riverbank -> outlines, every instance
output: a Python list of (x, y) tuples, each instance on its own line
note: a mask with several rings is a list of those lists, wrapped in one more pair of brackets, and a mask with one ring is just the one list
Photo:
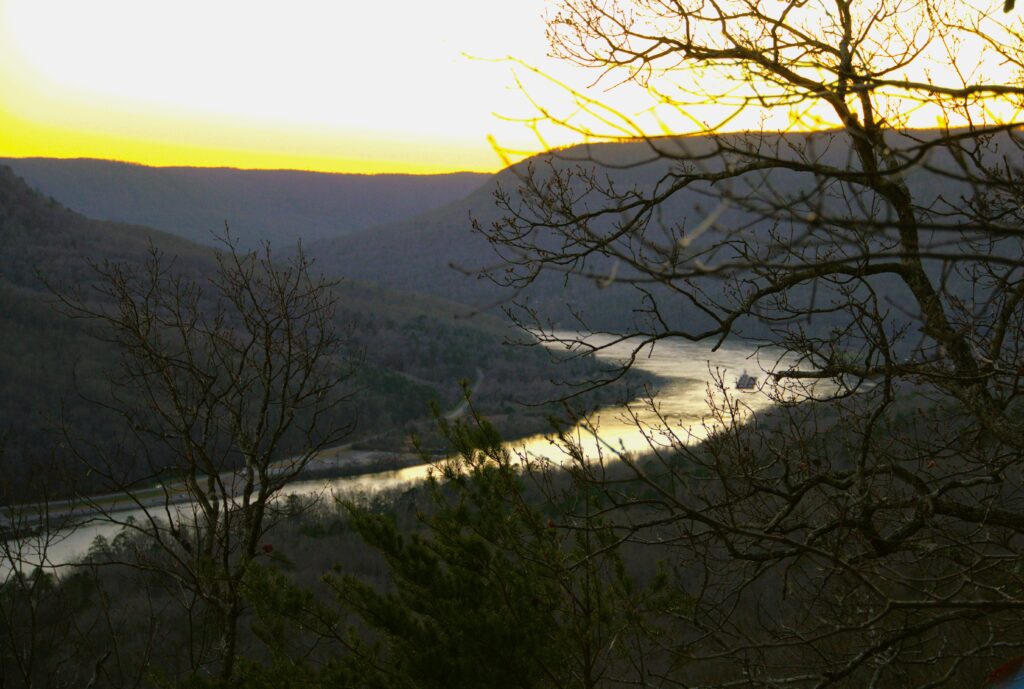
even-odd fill
[[(744, 370), (757, 371), (757, 350), (746, 344), (725, 345), (715, 352), (687, 342), (665, 342), (635, 361), (634, 394), (649, 386), (656, 389), (655, 403), (634, 397), (630, 402), (602, 407), (568, 431), (588, 456), (613, 457), (622, 451), (636, 456), (650, 449), (651, 429), (661, 428), (694, 443), (707, 436), (711, 421), (708, 404), (720, 404), (721, 381), (730, 381)], [(184, 485), (145, 488), (132, 496), (109, 494), (44, 505), (10, 507), (0, 510), (8, 530), (20, 530), (46, 522), (48, 526), (69, 531), (58, 551), (51, 550), (51, 560), (67, 563), (84, 554), (96, 535), (114, 536), (127, 520), (171, 515), (191, 500)], [(387, 490), (420, 481), (427, 475), (429, 458), (408, 449), (383, 449), (367, 447), (362, 440), (318, 452), (302, 472), (280, 496), (339, 494)], [(507, 443), (514, 451), (549, 457), (556, 462), (563, 459), (549, 437), (550, 427), (545, 413), (535, 408), (527, 432)], [(744, 404), (754, 412), (772, 403), (762, 391), (742, 392)], [(629, 347), (614, 347), (601, 351), (599, 358), (609, 364), (629, 355)], [(424, 446), (435, 448), (429, 441)]]

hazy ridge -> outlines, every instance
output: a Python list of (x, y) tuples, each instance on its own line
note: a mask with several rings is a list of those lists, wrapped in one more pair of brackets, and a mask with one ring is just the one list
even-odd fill
[[(590, 326), (618, 328), (645, 317), (637, 311), (642, 295), (620, 284), (597, 285), (596, 281), (550, 272), (541, 275), (529, 288), (520, 293), (499, 286), (483, 275), (502, 263), (494, 245), (472, 227), (474, 220), (485, 229), (502, 216), (495, 204), (497, 191), (515, 194), (529, 168), (539, 172), (541, 180), (549, 169), (593, 171), (599, 180), (612, 180), (619, 191), (630, 189), (649, 194), (685, 158), (697, 160), (699, 165), (722, 165), (722, 160), (702, 160), (715, 149), (712, 136), (664, 138), (646, 142), (587, 144), (541, 154), (503, 170), (467, 197), (421, 215), (308, 245), (327, 272), (375, 282), (397, 289), (436, 295), (478, 306), (506, 305), (513, 297), (536, 308), (542, 315), (563, 327), (576, 326), (575, 314), (582, 314)], [(847, 140), (840, 133), (827, 131), (810, 134), (744, 134), (724, 135), (734, 146), (748, 140), (782, 157), (801, 151), (825, 164), (857, 166)], [(648, 231), (651, 239), (669, 235), (679, 227), (699, 225), (717, 203), (714, 192), (696, 185), (679, 191), (661, 203)], [(774, 221), (769, 211), (732, 205), (695, 245), (715, 243), (732, 232), (752, 232), (765, 238)], [(942, 198), (955, 199), (971, 190), (953, 178), (923, 170), (913, 170), (906, 178), (923, 206)], [(812, 180), (804, 174), (773, 169), (770, 184), (780, 209), (805, 192)], [(693, 328), (706, 317), (683, 300), (666, 295), (663, 316)], [(756, 173), (733, 180), (733, 194), (758, 198), (765, 180)], [(590, 272), (612, 274), (614, 268), (600, 257), (589, 257), (587, 267)], [(766, 334), (766, 325), (741, 321), (746, 334), (756, 337)], [(947, 153), (931, 155), (930, 164), (936, 167), (950, 166)], [(592, 210), (605, 201), (591, 191), (585, 201)], [(914, 132), (916, 140), (927, 140), (934, 132)], [(829, 328), (828, 318), (820, 318), (812, 327)], [(598, 228), (615, 218), (594, 221)]]
[(8, 165), (32, 187), (87, 216), (100, 219), (139, 224), (167, 231), (202, 244), (211, 244), (213, 233), (222, 231), (226, 221), (243, 247), (254, 247), (264, 240), (288, 248), (299, 239), (310, 241), (340, 236), (379, 224), (397, 221), (464, 197), (485, 182), (489, 175), (476, 173), (425, 175), (380, 174), (374, 175), (318, 173), (290, 170), (247, 170), (227, 168), (155, 167), (104, 160), (36, 158), (0, 158), (0, 165)]

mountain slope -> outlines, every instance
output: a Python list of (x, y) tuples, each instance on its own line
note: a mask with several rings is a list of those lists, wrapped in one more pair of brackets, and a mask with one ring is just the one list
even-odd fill
[[(328, 272), (374, 281), (398, 289), (438, 295), (477, 306), (486, 306), (513, 298), (527, 300), (545, 316), (566, 327), (576, 325), (574, 314), (582, 310), (591, 326), (617, 327), (640, 316), (641, 295), (608, 279), (603, 289), (596, 280), (568, 279), (554, 271), (543, 275), (521, 295), (479, 276), (486, 269), (500, 266), (502, 259), (494, 246), (471, 226), (473, 218), (485, 229), (502, 216), (494, 201), (498, 189), (515, 194), (527, 169), (590, 170), (600, 183), (610, 178), (620, 193), (629, 189), (648, 194), (665, 180), (675, 162), (665, 158), (657, 159), (645, 143), (620, 143), (581, 146), (539, 156), (509, 168), (491, 178), (485, 186), (463, 199), (417, 217), (309, 245), (308, 249)], [(776, 220), (790, 198), (798, 198), (813, 181), (812, 175), (773, 169), (770, 180), (754, 173), (731, 181), (733, 196), (738, 198), (692, 246), (707, 245), (738, 232), (763, 243), (771, 229), (786, 224)], [(717, 205), (716, 191), (696, 185), (679, 190), (658, 206), (645, 238), (671, 246), (681, 228), (698, 226)], [(765, 150), (813, 152), (819, 162), (836, 166), (847, 166), (852, 153), (841, 136), (833, 132), (765, 136)], [(914, 169), (906, 177), (924, 205), (940, 198), (955, 199), (965, 192), (964, 185), (948, 177)], [(706, 167), (722, 166), (722, 160), (714, 155), (714, 141), (706, 136), (659, 140), (659, 146), (685, 148), (687, 157)], [(666, 299), (662, 305), (669, 311), (661, 315), (693, 326), (705, 316), (680, 299)], [(585, 268), (598, 275), (623, 275), (626, 269), (590, 255)], [(780, 200), (774, 215), (756, 209), (766, 184)], [(580, 207), (600, 208), (606, 200), (592, 190), (579, 192)], [(619, 216), (613, 213), (590, 222), (599, 233), (606, 230)], [(644, 256), (645, 248), (625, 237), (620, 246)], [(942, 153), (931, 156), (931, 164), (943, 165)], [(751, 199), (749, 208), (742, 205), (744, 195)], [(549, 238), (554, 249), (562, 238)]]
[[(24, 498), (28, 478), (46, 479), (53, 489), (58, 478), (73, 480), (77, 489), (97, 489), (74, 462), (59, 470), (51, 467), (50, 460), (69, 460), (64, 435), (78, 439), (77, 448), (86, 452), (117, 454), (122, 424), (117, 415), (86, 400), (108, 401), (110, 373), (117, 364), (118, 352), (107, 343), (92, 336), (94, 323), (68, 319), (57, 311), (50, 288), (87, 291), (96, 276), (89, 263), (109, 260), (139, 266), (152, 247), (175, 259), (175, 270), (202, 282), (215, 268), (215, 251), (146, 227), (90, 220), (33, 191), (8, 168), (0, 167), (0, 328), (5, 338), (0, 353), (0, 450), (5, 459), (0, 468), (0, 505), (16, 493)], [(430, 427), (429, 401), (436, 400), (445, 408), (458, 404), (461, 380), (483, 379), (475, 392), (479, 408), (485, 412), (506, 409), (514, 398), (536, 400), (549, 392), (546, 384), (556, 371), (543, 351), (502, 347), (508, 328), (489, 316), (463, 320), (464, 307), (435, 297), (405, 294), (373, 285), (344, 281), (338, 286), (340, 327), (352, 333), (352, 347), (366, 354), (357, 379), (357, 436), (395, 447), (406, 442), (409, 427)], [(544, 427), (544, 410), (536, 410), (525, 425), (536, 431)], [(147, 468), (126, 463), (118, 468), (128, 476), (141, 476)], [(356, 410), (349, 408), (336, 422), (344, 423)], [(510, 428), (525, 426), (521, 419), (510, 419)], [(40, 471), (54, 471), (52, 482)]]
[[(513, 193), (522, 183), (522, 176), (531, 165), (542, 171), (548, 164), (564, 170), (582, 164), (613, 176), (621, 185), (648, 188), (662, 178), (668, 166), (664, 161), (645, 162), (650, 152), (643, 144), (620, 143), (578, 147), (538, 156), (501, 171), (467, 197), (422, 215), (340, 237), (311, 243), (307, 248), (326, 272), (375, 282), (398, 290), (438, 295), (479, 308), (508, 302), (512, 297), (529, 303), (548, 317), (568, 328), (577, 325), (572, 314), (582, 307), (588, 314), (587, 325), (605, 327), (635, 318), (636, 295), (626, 290), (597, 288), (594, 283), (553, 274), (542, 275), (530, 288), (519, 294), (497, 285), (482, 273), (500, 264), (502, 259), (488, 239), (473, 230), (473, 220), (485, 228), (502, 216), (494, 201), (499, 189)], [(665, 205), (666, 214), (681, 220), (706, 211), (706, 198), (683, 193)], [(599, 271), (612, 269), (595, 260), (589, 267)]]
[(309, 241), (340, 236), (372, 226), (397, 221), (462, 198), (483, 184), (489, 176), (475, 173), (458, 173), (439, 175), (373, 175), (335, 174), (280, 170), (245, 170), (222, 168), (153, 167), (110, 161), (86, 159), (0, 159), (37, 190), (90, 217), (146, 225), (207, 245), (227, 222), (243, 247), (252, 248), (264, 240), (283, 247), (292, 247), (298, 239)]

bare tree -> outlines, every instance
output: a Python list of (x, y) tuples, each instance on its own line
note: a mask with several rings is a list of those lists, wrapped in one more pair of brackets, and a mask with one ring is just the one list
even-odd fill
[(59, 295), (70, 316), (93, 320), (101, 337), (120, 348), (120, 369), (111, 381), (111, 401), (104, 402), (122, 416), (129, 430), (125, 451), (113, 456), (99, 454), (80, 439), (72, 439), (78, 456), (111, 487), (111, 496), (79, 496), (85, 509), (134, 533), (128, 553), (120, 552), (112, 562), (158, 573), (183, 610), (188, 665), (192, 672), (212, 675), (229, 684), (235, 679), (239, 621), (244, 611), (243, 584), (252, 563), (272, 548), (261, 540), (275, 519), (274, 498), (301, 473), (320, 448), (336, 443), (351, 430), (351, 411), (343, 404), (352, 394), (351, 380), (359, 360), (338, 320), (332, 282), (312, 276), (310, 263), (301, 251), (287, 262), (276, 263), (267, 247), (261, 252), (240, 253), (229, 241), (212, 266), (183, 268), (154, 249), (143, 266), (106, 263), (95, 266), (97, 280), (91, 294)]
[[(672, 550), (696, 604), (679, 629), (679, 649), (697, 661), (659, 679), (680, 686), (966, 686), (1021, 646), (1024, 424), (1020, 412), (1024, 286), (1020, 163), (1024, 144), (1015, 117), (1024, 101), (1022, 35), (989, 8), (930, 1), (562, 0), (549, 25), (554, 52), (612, 80), (639, 83), (674, 114), (713, 113), (695, 137), (648, 136), (636, 118), (575, 92), (573, 118), (542, 110), (548, 121), (618, 145), (570, 149), (521, 168), (517, 188), (498, 191), (502, 220), (479, 227), (504, 259), (494, 279), (519, 289), (539, 285), (547, 272), (633, 294), (633, 312), (605, 329), (608, 343), (630, 342), (635, 356), (666, 337), (721, 344), (726, 338), (750, 338), (770, 356), (768, 393), (779, 403), (769, 415), (745, 425), (737, 422), (736, 395), (721, 385), (731, 402), (710, 411), (721, 429), (697, 447), (671, 423), (652, 430), (652, 460), (625, 459), (635, 485), (603, 484), (620, 506), (620, 524), (634, 541)], [(552, 330), (547, 316), (523, 306), (514, 315), (543, 339), (594, 349), (584, 337)], [(768, 122), (788, 122), (794, 131), (769, 128), (725, 134), (721, 129), (756, 110)], [(912, 129), (921, 112), (940, 117), (940, 129)], [(581, 307), (572, 312), (584, 328), (595, 314)]]

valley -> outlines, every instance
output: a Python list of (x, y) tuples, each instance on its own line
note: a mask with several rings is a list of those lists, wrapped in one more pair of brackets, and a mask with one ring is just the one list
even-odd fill
[(0, 689), (1020, 689), (1024, 683), (1024, 7), (948, 0), (542, 0), (422, 3), (0, 0)]
[[(0, 316), (7, 339), (0, 358), (0, 418), (4, 419), (2, 459), (7, 477), (4, 498), (104, 491), (104, 481), (82, 468), (80, 452), (92, 457), (117, 455), (128, 436), (108, 406), (112, 390), (108, 381), (119, 365), (117, 350), (104, 343), (99, 324), (69, 318), (57, 297), (62, 294), (102, 300), (94, 267), (108, 265), (142, 266), (153, 251), (170, 259), (178, 273), (200, 281), (216, 267), (217, 250), (144, 226), (90, 219), (33, 190), (9, 170), (0, 169)], [(544, 430), (558, 405), (520, 407), (549, 401), (548, 380), (567, 374), (584, 376), (596, 370), (594, 362), (579, 361), (564, 370), (549, 355), (531, 348), (503, 346), (502, 341), (518, 337), (504, 322), (489, 313), (468, 317), (472, 307), (426, 293), (403, 292), (378, 284), (342, 279), (332, 286), (338, 297), (337, 323), (347, 338), (347, 349), (359, 362), (354, 383), (358, 402), (336, 409), (333, 424), (354, 424), (354, 439), (368, 450), (410, 451), (409, 438), (414, 431), (429, 440), (435, 432), (429, 406), (434, 401), (444, 409), (459, 407), (462, 395), (459, 380), (481, 379), (474, 391), (474, 404), (494, 418), (512, 436)], [(120, 482), (145, 481), (153, 469), (126, 456), (116, 460)], [(611, 399), (613, 392), (607, 390), (592, 399)]]

